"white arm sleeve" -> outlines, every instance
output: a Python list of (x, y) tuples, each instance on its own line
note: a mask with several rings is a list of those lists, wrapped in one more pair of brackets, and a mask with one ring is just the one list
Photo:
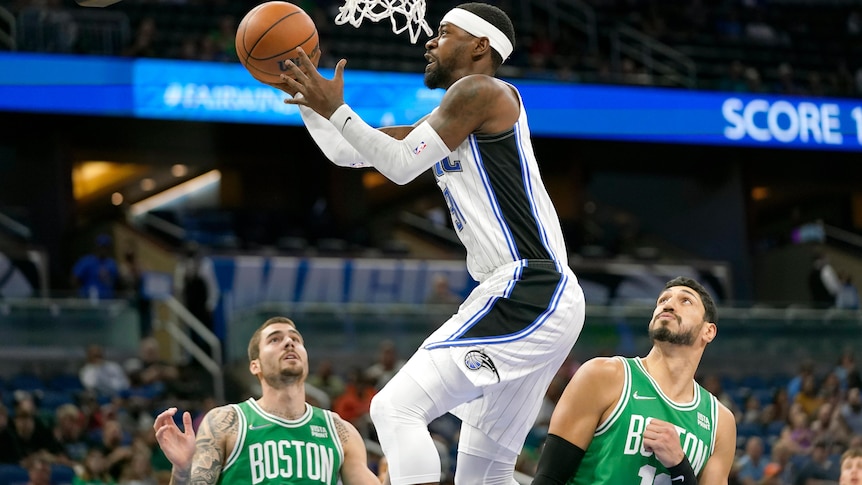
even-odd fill
[(330, 122), (307, 106), (299, 105), (301, 116), (310, 135), (326, 157), (335, 164), (339, 166), (353, 168), (361, 168), (371, 166), (350, 144)]
[(402, 140), (396, 139), (370, 126), (355, 113), (347, 104), (343, 104), (334, 112), (329, 121), (352, 146), (367, 160), (373, 161), (372, 165), (383, 175), (397, 184), (402, 185), (409, 182), (441, 160), (448, 156), (451, 152), (427, 120), (418, 125)]

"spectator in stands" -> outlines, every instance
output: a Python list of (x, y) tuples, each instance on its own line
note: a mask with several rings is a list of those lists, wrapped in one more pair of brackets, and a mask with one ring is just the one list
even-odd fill
[[(214, 312), (220, 297), (220, 292), (212, 259), (203, 253), (202, 249), (196, 241), (190, 241), (185, 246), (185, 254), (178, 260), (174, 273), (174, 290), (178, 298), (194, 316), (212, 332), (215, 332), (214, 323)], [(209, 352), (209, 346), (195, 331), (192, 335), (193, 339), (204, 351)]]
[(838, 61), (835, 71), (827, 73), (827, 83), (829, 87), (830, 94), (838, 96), (855, 96), (856, 94), (854, 77), (848, 65), (846, 60), (842, 59)]
[(307, 382), (308, 383), (325, 392), (329, 397), (331, 402), (345, 391), (345, 382), (341, 375), (335, 372), (333, 361), (330, 359), (322, 359), (319, 363), (314, 374), (309, 375)]
[(860, 309), (860, 300), (859, 291), (855, 284), (851, 273), (847, 271), (843, 270), (838, 272), (840, 285), (836, 296), (835, 307), (841, 309), (856, 310)]
[(436, 274), (431, 282), (432, 288), (427, 297), (424, 303), (431, 304), (458, 305), (462, 301), (462, 297), (450, 289), (448, 278), (443, 274)]
[(129, 379), (131, 389), (148, 390), (152, 397), (159, 397), (172, 390), (180, 376), (178, 367), (162, 359), (160, 355), (160, 344), (155, 337), (150, 336), (141, 340), (137, 356), (129, 359), (124, 364), (124, 370)]
[(735, 58), (727, 67), (726, 71), (719, 82), (719, 90), (730, 92), (745, 92), (748, 90), (748, 86), (744, 77), (745, 67), (743, 63), (739, 60)]
[(754, 12), (754, 18), (745, 24), (744, 31), (746, 39), (752, 42), (760, 44), (770, 44), (768, 45), (778, 44), (780, 40), (779, 34), (775, 28), (767, 22), (764, 8), (757, 8)]
[(852, 387), (847, 392), (846, 401), (841, 404), (839, 408), (839, 414), (841, 421), (850, 433), (854, 435), (862, 435), (862, 394), (859, 387)]
[(737, 461), (735, 465), (737, 479), (741, 485), (757, 485), (763, 478), (765, 469), (769, 461), (764, 455), (764, 446), (763, 439), (759, 436), (755, 435), (747, 438), (745, 444), (744, 453)]
[(38, 416), (38, 409), (32, 397), (26, 396), (16, 402), (11, 424), (8, 428), (10, 433), (9, 448), (3, 452), (7, 460), (11, 459), (10, 463), (20, 463), (27, 458), (36, 453), (47, 453), (54, 457), (63, 453), (62, 448), (53, 435), (52, 431)]
[(809, 95), (819, 97), (830, 95), (832, 94), (828, 89), (823, 79), (823, 75), (819, 71), (809, 70), (806, 74), (806, 86), (801, 90)]
[(814, 480), (821, 480), (830, 483), (837, 482), (840, 475), (840, 463), (829, 455), (827, 444), (823, 441), (819, 440), (813, 444), (810, 455), (800, 468), (795, 485), (807, 485)]
[(157, 50), (158, 30), (156, 20), (153, 16), (144, 16), (141, 20), (136, 29), (134, 38), (131, 44), (124, 49), (122, 54), (127, 57), (144, 58), (159, 58), (162, 54)]
[(744, 75), (746, 83), (746, 88), (748, 92), (755, 93), (763, 92), (764, 90), (760, 73), (755, 67), (750, 66), (745, 68)]
[(802, 387), (803, 382), (810, 376), (814, 376), (815, 364), (811, 359), (805, 359), (800, 362), (798, 371), (787, 383), (788, 398), (789, 402), (793, 402)]
[(129, 380), (123, 368), (119, 363), (105, 358), (103, 346), (94, 343), (89, 345), (86, 350), (86, 361), (79, 371), (79, 378), (84, 388), (103, 396), (113, 396), (118, 393), (128, 390), (130, 386)]
[(369, 379), (360, 369), (354, 368), (349, 373), (344, 392), (333, 400), (332, 405), (332, 410), (344, 419), (352, 424), (359, 430), (361, 434), (366, 430), (369, 419), (369, 412), (371, 400), (377, 391), (374, 386), (374, 381)]
[(83, 463), (85, 457), (90, 444), (86, 438), (84, 432), (84, 425), (83, 421), (84, 417), (77, 405), (71, 403), (67, 403), (60, 406), (55, 410), (54, 427), (53, 431), (55, 438), (62, 448), (62, 457), (59, 461), (70, 466), (74, 466)]
[(27, 471), (29, 480), (26, 485), (52, 485), (51, 474), (52, 460), (52, 456), (39, 453), (35, 453), (24, 460), (23, 465)]
[(107, 461), (101, 448), (97, 447), (93, 447), (88, 450), (83, 462), (83, 466), (79, 469), (72, 485), (111, 485), (115, 483), (108, 470)]
[(118, 481), (118, 485), (157, 485), (156, 478), (151, 462), (152, 453), (150, 449), (136, 442), (133, 447), (134, 451), (130, 459), (124, 462)]
[(777, 484), (782, 485), (792, 485), (796, 483), (797, 467), (797, 463), (794, 459), (793, 449), (788, 442), (779, 440), (772, 445), (772, 462), (780, 467)]
[(765, 405), (762, 415), (762, 423), (768, 428), (771, 426), (782, 425), (788, 422), (789, 414), (791, 406), (788, 397), (787, 388), (778, 386), (773, 392), (771, 401)]
[(208, 35), (212, 42), (214, 49), (214, 54), (212, 60), (222, 62), (233, 62), (238, 60), (235, 44), (237, 21), (233, 15), (225, 14), (219, 17), (217, 27), (211, 31)]
[(794, 454), (807, 454), (810, 450), (814, 437), (814, 433), (810, 426), (811, 419), (807, 413), (797, 404), (792, 406), (789, 416), (789, 425), (783, 430), (779, 439), (785, 441), (792, 446)]
[(80, 297), (95, 299), (110, 299), (115, 297), (119, 282), (119, 271), (117, 263), (112, 254), (112, 238), (106, 234), (101, 234), (96, 237), (94, 250), (78, 259), (72, 268), (72, 282)]
[(763, 408), (759, 397), (756, 393), (752, 392), (745, 397), (743, 410), (742, 408), (739, 422), (747, 424), (752, 424), (761, 425), (763, 417)]
[(819, 408), (810, 426), (814, 434), (814, 442), (821, 441), (829, 447), (837, 443), (846, 443), (849, 437), (843, 424), (840, 420), (840, 407), (836, 406), (832, 401), (825, 401)]
[(121, 260), (119, 264), (119, 289), (122, 295), (130, 300), (138, 311), (141, 338), (149, 336), (152, 330), (152, 321), (151, 302), (143, 292), (144, 276), (144, 269), (138, 257), (137, 250), (131, 245), (124, 252)]
[(153, 426), (155, 419), (150, 413), (145, 419), (141, 419), (137, 424), (137, 430), (133, 445), (136, 449), (140, 448), (148, 457), (153, 476), (157, 478), (161, 472), (167, 472), (167, 478), (169, 482), (172, 465), (159, 445), (155, 435), (155, 430)]
[(811, 418), (813, 418), (818, 409), (826, 400), (820, 393), (817, 380), (814, 375), (808, 375), (802, 380), (802, 385), (793, 402), (799, 405), (804, 412)]
[(5, 464), (16, 463), (17, 455), (14, 451), (13, 446), (13, 437), (10, 425), (9, 414), (8, 408), (0, 401), (0, 464)]
[(788, 95), (796, 95), (803, 94), (803, 89), (798, 84), (795, 78), (794, 70), (790, 63), (786, 62), (779, 63), (777, 70), (777, 81), (772, 91), (776, 93)]
[(862, 31), (862, 15), (860, 15), (860, 10), (854, 9), (847, 15), (846, 26), (846, 32), (849, 37), (858, 37)]
[(813, 258), (812, 265), (808, 278), (808, 283), (813, 306), (819, 308), (829, 308), (835, 305), (836, 296), (841, 286), (839, 277), (837, 272), (826, 255), (822, 253), (816, 253)]
[(194, 34), (186, 34), (178, 46), (174, 46), (169, 57), (184, 60), (200, 60), (199, 36)]
[(554, 78), (550, 63), (556, 53), (555, 48), (555, 44), (548, 31), (547, 25), (541, 20), (536, 19), (533, 23), (532, 33), (529, 37), (527, 44), (528, 67), (525, 76), (535, 78)]
[(101, 441), (96, 446), (101, 449), (105, 460), (105, 465), (108, 473), (115, 481), (119, 479), (123, 469), (133, 456), (135, 451), (128, 441), (119, 421), (115, 419), (107, 419), (103, 425), (101, 435)]
[(401, 368), (406, 362), (398, 356), (398, 351), (395, 343), (391, 340), (385, 339), (379, 345), (378, 361), (366, 368), (364, 372), (366, 380), (371, 383), (375, 389), (380, 390)]

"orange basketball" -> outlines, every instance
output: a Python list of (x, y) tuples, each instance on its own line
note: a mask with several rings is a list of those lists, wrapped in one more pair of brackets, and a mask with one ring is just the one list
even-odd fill
[(270, 1), (259, 5), (248, 12), (238, 26), (235, 42), (237, 54), (241, 63), (254, 78), (266, 83), (281, 83), (280, 74), (288, 71), (284, 62), (288, 59), (298, 63), (297, 46), (302, 48), (316, 67), (320, 57), (318, 32), (312, 19), (301, 7), (285, 1)]

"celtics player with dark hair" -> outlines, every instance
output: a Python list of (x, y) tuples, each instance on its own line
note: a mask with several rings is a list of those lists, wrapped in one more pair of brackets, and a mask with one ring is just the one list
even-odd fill
[(658, 297), (649, 326), (649, 333), (653, 346), (645, 358), (601, 357), (589, 360), (575, 373), (558, 402), (553, 413), (533, 484), (616, 485), (624, 484), (657, 485), (727, 485), (736, 447), (736, 425), (733, 413), (694, 380), (705, 347), (716, 337), (717, 310), (713, 299), (701, 284), (690, 278), (678, 277), (668, 282)]
[(184, 430), (180, 430), (172, 418), (178, 409), (170, 408), (159, 415), (154, 424), (158, 443), (173, 465), (171, 484), (310, 484), (379, 485), (380, 481), (368, 467), (364, 441), (354, 426), (330, 411), (314, 407), (306, 403), (304, 386), (308, 373), (308, 355), (301, 335), (292, 321), (284, 317), (274, 317), (267, 320), (252, 336), (248, 348), (249, 370), (259, 378), (262, 389), (261, 398), (214, 408), (206, 413), (195, 438), (190, 413), (183, 414)]

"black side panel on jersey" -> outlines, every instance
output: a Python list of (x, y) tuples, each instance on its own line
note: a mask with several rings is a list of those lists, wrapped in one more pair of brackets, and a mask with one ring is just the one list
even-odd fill
[(550, 307), (555, 292), (560, 283), (562, 275), (554, 270), (543, 268), (536, 268), (524, 267), (520, 280), (516, 281), (513, 291), (508, 299), (499, 298), (488, 313), (484, 316), (461, 337), (467, 339), (508, 335), (516, 333), (531, 325), (536, 319)]
[(517, 259), (551, 259), (551, 255), (543, 244), (539, 232), (538, 222), (531, 211), (531, 203), (529, 195), (526, 191), (525, 182), (521, 171), (520, 152), (514, 129), (495, 135), (475, 135), (483, 166), (488, 175), (492, 192), (499, 205), (504, 223), (512, 234), (518, 252)]

